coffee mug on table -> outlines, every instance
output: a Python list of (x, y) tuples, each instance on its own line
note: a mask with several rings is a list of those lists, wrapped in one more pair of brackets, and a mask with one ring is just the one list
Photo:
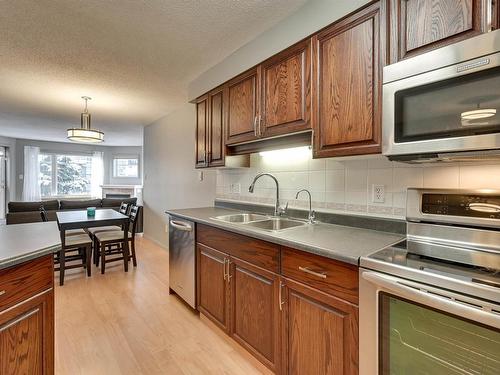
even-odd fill
[(88, 207), (87, 210), (87, 216), (92, 217), (96, 216), (95, 215), (96, 209), (95, 207)]

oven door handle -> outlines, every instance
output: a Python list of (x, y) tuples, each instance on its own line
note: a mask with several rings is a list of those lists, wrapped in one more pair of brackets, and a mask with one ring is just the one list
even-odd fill
[[(369, 282), (382, 287), (406, 299), (461, 317), (500, 329), (500, 313), (491, 312), (491, 306), (489, 311), (476, 307), (471, 306), (473, 305), (487, 308), (492, 305), (475, 300), (468, 305), (466, 301), (462, 302), (455, 299), (456, 295), (443, 290), (430, 287), (420, 284), (399, 279), (389, 276), (373, 272), (363, 272), (362, 277)], [(438, 291), (442, 296), (434, 294), (434, 291)], [(426, 292), (431, 290), (433, 294)], [(462, 299), (467, 300), (467, 296)]]

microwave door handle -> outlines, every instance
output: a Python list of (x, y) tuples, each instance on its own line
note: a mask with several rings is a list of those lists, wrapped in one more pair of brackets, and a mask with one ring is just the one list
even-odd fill
[[(500, 329), (500, 314), (497, 314), (469, 306), (454, 300), (425, 292), (402, 284), (395, 279), (378, 273), (370, 272), (363, 272), (362, 277), (369, 282), (382, 287), (406, 299), (450, 313), (459, 317), (463, 317), (471, 320), (476, 321), (495, 328)], [(445, 290), (442, 295), (446, 295)]]
[(192, 231), (192, 226), (186, 223), (179, 221), (174, 220), (170, 220), (170, 225), (174, 228), (183, 231), (188, 231), (188, 232)]

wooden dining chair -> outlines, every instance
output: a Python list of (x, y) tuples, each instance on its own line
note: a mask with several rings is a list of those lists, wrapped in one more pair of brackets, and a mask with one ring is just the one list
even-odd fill
[[(105, 267), (106, 263), (124, 260), (124, 230), (114, 230), (116, 231), (95, 232), (95, 248), (98, 251), (93, 253), (97, 258), (97, 266), (101, 265), (101, 273), (105, 274)], [(130, 217), (129, 229), (127, 232), (127, 240), (130, 244), (129, 249), (134, 267), (136, 267), (137, 263), (135, 247), (135, 237), (138, 219), (141, 208), (140, 206), (133, 205), (130, 210), (129, 218)], [(121, 256), (106, 259), (107, 256), (112, 256), (114, 255), (119, 255)]]
[[(85, 234), (74, 235), (65, 235), (64, 242), (60, 251), (56, 252), (54, 260), (55, 264), (60, 266), (55, 268), (55, 271), (59, 271), (60, 286), (64, 285), (65, 271), (68, 269), (81, 268), (85, 268), (87, 272), (87, 276), (91, 277), (91, 264), (92, 242), (88, 234), (84, 233)], [(73, 264), (66, 264), (70, 262)]]
[[(87, 228), (87, 231), (92, 239), (93, 245), (94, 260), (94, 264), (98, 265), (98, 263), (97, 248), (98, 245), (95, 238), (95, 233), (109, 231), (116, 231), (118, 230), (122, 232), (123, 228), (119, 226), (104, 226), (100, 227)], [(131, 205), (122, 201), (119, 212), (124, 215), (128, 215)]]

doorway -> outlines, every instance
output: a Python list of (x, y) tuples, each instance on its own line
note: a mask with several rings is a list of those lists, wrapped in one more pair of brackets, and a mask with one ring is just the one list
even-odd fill
[(7, 197), (8, 192), (7, 189), (7, 180), (8, 182), (7, 174), (8, 168), (7, 164), (8, 160), (8, 148), (0, 146), (0, 225), (5, 224), (6, 213)]

